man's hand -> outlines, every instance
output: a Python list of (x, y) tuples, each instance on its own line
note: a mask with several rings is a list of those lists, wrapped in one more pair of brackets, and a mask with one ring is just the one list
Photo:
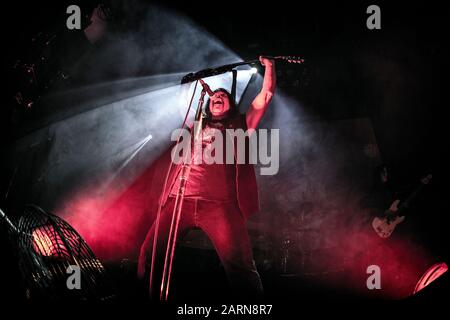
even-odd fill
[(271, 59), (269, 59), (263, 56), (261, 56), (260, 55), (259, 60), (261, 64), (262, 65), (266, 67), (271, 67), (273, 64), (273, 60)]

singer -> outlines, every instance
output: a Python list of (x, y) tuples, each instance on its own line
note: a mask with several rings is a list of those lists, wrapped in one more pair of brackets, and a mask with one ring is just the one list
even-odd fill
[[(259, 210), (258, 190), (253, 165), (247, 161), (243, 164), (228, 164), (224, 161), (220, 164), (192, 164), (185, 191), (184, 201), (179, 228), (180, 237), (191, 227), (201, 228), (211, 240), (224, 267), (231, 287), (237, 296), (248, 297), (262, 297), (263, 287), (253, 259), (252, 249), (246, 226), (246, 218)], [(253, 101), (245, 114), (240, 114), (229, 92), (222, 88), (212, 91), (207, 87), (209, 98), (206, 109), (206, 117), (203, 122), (202, 135), (202, 147), (207, 148), (213, 142), (214, 130), (220, 130), (223, 135), (226, 129), (242, 129), (250, 134), (255, 130), (268, 107), (275, 90), (276, 78), (274, 61), (260, 56), (259, 61), (266, 68), (262, 89)], [(180, 170), (173, 169), (168, 181), (168, 188), (164, 190), (163, 203), (157, 241), (154, 268), (154, 282), (152, 296), (158, 298), (166, 245), (176, 196), (180, 182), (179, 176)], [(154, 224), (150, 229), (141, 247), (138, 265), (138, 275), (141, 279), (148, 280), (155, 229)], [(225, 151), (222, 157), (226, 158)], [(201, 84), (206, 87), (206, 83)]]

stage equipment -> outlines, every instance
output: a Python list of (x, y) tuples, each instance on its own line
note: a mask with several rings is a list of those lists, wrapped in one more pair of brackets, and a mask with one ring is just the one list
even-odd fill
[[(4, 212), (0, 209), (0, 220), (7, 224), (10, 243), (15, 249), (19, 268), (24, 282), (27, 298), (31, 300), (107, 300), (116, 297), (116, 291), (103, 266), (83, 239), (68, 223), (59, 217), (47, 212), (35, 205), (27, 205), (22, 215), (14, 222), (9, 219)], [(79, 274), (79, 287), (73, 287), (68, 283)]]

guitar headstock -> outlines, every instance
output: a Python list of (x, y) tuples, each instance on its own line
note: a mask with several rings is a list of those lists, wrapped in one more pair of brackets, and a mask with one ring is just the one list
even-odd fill
[(421, 182), (426, 185), (427, 184), (431, 181), (432, 177), (432, 174), (428, 174), (427, 176), (421, 179)]

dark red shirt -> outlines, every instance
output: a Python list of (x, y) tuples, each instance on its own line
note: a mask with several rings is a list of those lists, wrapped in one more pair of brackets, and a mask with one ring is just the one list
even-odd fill
[[(234, 167), (235, 169), (235, 189), (238, 205), (244, 217), (248, 217), (250, 215), (259, 211), (259, 201), (258, 192), (255, 173), (253, 164), (248, 163), (240, 164), (235, 163)], [(171, 173), (168, 179), (168, 184), (162, 196), (162, 205), (166, 203), (169, 196), (172, 192), (173, 187), (177, 180), (182, 165), (176, 165), (171, 171)], [(239, 114), (224, 121), (226, 129), (241, 129), (247, 131), (246, 118), (245, 114)], [(161, 161), (170, 158), (170, 152), (168, 152), (165, 157), (160, 158)], [(246, 153), (249, 154), (249, 148), (247, 143), (246, 146)], [(162, 176), (158, 180), (162, 182)], [(163, 163), (160, 168), (164, 168)], [(165, 172), (162, 169), (161, 172)]]
[[(189, 198), (200, 199), (210, 201), (228, 202), (237, 200), (236, 195), (236, 172), (235, 163), (230, 164), (226, 164), (226, 126), (221, 122), (207, 122), (202, 131), (202, 147), (200, 156), (202, 160), (200, 164), (191, 163), (190, 171), (185, 190), (185, 198)], [(214, 157), (216, 156), (215, 147), (222, 147), (223, 153), (219, 163), (206, 163), (202, 156), (207, 149), (211, 150), (207, 153)], [(171, 196), (176, 196), (180, 183), (179, 172), (170, 193)], [(213, 143), (217, 135), (221, 135), (222, 139), (222, 146)]]

